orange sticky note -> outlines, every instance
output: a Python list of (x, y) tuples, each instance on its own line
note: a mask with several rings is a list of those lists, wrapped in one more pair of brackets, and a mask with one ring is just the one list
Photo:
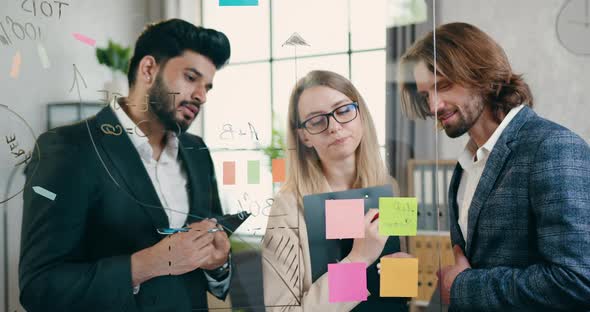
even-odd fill
[(226, 185), (235, 185), (236, 177), (236, 166), (235, 161), (224, 161), (223, 164), (223, 184)]
[(380, 259), (381, 266), (380, 281), (380, 297), (418, 297), (418, 258), (393, 258), (385, 257)]
[(273, 182), (284, 182), (285, 180), (285, 159), (273, 159), (272, 162), (272, 168)]
[(11, 69), (10, 76), (15, 79), (18, 78), (20, 70), (20, 68), (22, 60), (21, 55), (19, 51), (17, 51), (13, 58), (12, 66)]

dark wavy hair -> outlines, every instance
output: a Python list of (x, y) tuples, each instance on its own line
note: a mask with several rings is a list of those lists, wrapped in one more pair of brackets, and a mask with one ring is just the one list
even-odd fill
[(533, 107), (533, 97), (529, 87), (521, 75), (513, 72), (504, 50), (489, 36), (475, 26), (465, 23), (449, 23), (436, 28), (435, 32), (430, 32), (411, 46), (401, 58), (398, 75), (402, 106), (405, 113), (410, 117), (416, 117), (424, 119), (430, 115), (429, 107), (420, 101), (420, 97), (416, 93), (416, 85), (412, 75), (415, 65), (421, 61), (425, 63), (429, 70), (434, 73), (435, 46), (434, 37), (436, 32), (436, 74), (445, 78), (454, 84), (458, 84), (479, 94), (487, 105), (491, 108), (498, 122), (502, 113), (507, 114), (512, 108), (522, 104)]
[(231, 53), (230, 44), (228, 39), (224, 33), (215, 30), (199, 27), (180, 19), (170, 19), (157, 23), (147, 25), (145, 29), (138, 38), (135, 45), (134, 54), (129, 63), (128, 78), (129, 86), (132, 87), (136, 81), (137, 69), (142, 58), (148, 55), (153, 56), (158, 64), (162, 66), (170, 59), (179, 56), (187, 50), (198, 53), (210, 59), (218, 70), (227, 63)]

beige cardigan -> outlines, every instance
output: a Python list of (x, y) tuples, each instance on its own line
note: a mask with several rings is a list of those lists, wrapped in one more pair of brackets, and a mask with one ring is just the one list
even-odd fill
[[(328, 278), (326, 273), (312, 283), (311, 266), (307, 233), (303, 210), (299, 208), (294, 195), (280, 192), (275, 198), (269, 217), (266, 233), (263, 240), (262, 251), (263, 261), (262, 259), (264, 294), (264, 300), (267, 311), (321, 311), (325, 312), (334, 311), (350, 311), (361, 302), (329, 303)], [(345, 257), (341, 262), (351, 262)], [(404, 246), (403, 239), (400, 243)]]

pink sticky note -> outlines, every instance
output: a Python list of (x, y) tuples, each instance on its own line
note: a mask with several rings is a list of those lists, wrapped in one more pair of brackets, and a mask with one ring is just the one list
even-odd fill
[(329, 299), (329, 303), (342, 302), (367, 301), (367, 288), (366, 267), (366, 263), (338, 263), (336, 264), (328, 264), (328, 277)]
[(78, 33), (73, 33), (74, 38), (82, 42), (91, 46), (95, 46), (96, 40), (93, 39)]
[(364, 199), (348, 199), (346, 200), (326, 200), (325, 204), (326, 226), (326, 239), (332, 239), (357, 238), (364, 238)]

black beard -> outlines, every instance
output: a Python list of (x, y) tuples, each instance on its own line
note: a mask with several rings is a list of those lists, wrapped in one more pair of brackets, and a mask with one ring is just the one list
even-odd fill
[(179, 122), (176, 117), (176, 112), (175, 103), (173, 102), (174, 96), (165, 85), (160, 74), (158, 74), (153, 85), (148, 92), (149, 109), (159, 120), (164, 126), (165, 130), (181, 134), (187, 131), (190, 124)]

